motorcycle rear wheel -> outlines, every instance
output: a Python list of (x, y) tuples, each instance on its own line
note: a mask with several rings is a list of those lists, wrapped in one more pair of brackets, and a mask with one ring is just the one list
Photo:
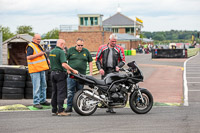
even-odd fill
[(153, 105), (153, 97), (149, 91), (145, 89), (144, 90), (140, 90), (144, 100), (144, 104), (142, 101), (140, 96), (138, 92), (134, 92), (130, 97), (129, 103), (131, 108), (135, 113), (140, 114), (144, 114), (148, 113), (151, 109)]
[[(95, 100), (90, 97), (86, 95), (85, 96), (84, 90), (80, 90), (76, 93), (75, 94), (75, 95), (73, 99), (73, 106), (75, 111), (79, 114), (83, 116), (87, 116), (91, 115), (96, 111), (97, 107), (97, 105), (95, 104), (92, 105), (88, 103), (91, 101), (91, 102)], [(89, 91), (91, 90), (86, 90)]]

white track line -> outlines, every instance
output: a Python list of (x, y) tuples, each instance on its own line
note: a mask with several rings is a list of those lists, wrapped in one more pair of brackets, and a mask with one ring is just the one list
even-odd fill
[(186, 75), (186, 65), (188, 61), (192, 59), (198, 55), (199, 55), (199, 51), (197, 55), (192, 57), (188, 59), (184, 62), (184, 72), (183, 76), (184, 82), (184, 104), (182, 105), (186, 106), (189, 106), (188, 99), (188, 89)]

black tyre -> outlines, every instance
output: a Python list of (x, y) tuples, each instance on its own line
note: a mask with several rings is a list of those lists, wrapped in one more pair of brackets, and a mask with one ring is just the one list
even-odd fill
[(26, 83), (26, 88), (33, 88), (32, 81), (26, 81), (26, 82), (25, 85)]
[(0, 93), (0, 99), (2, 99), (2, 93)]
[(148, 90), (145, 89), (141, 90), (140, 90), (144, 101), (143, 103), (141, 97), (138, 92), (135, 92), (131, 94), (129, 102), (131, 108), (135, 113), (140, 114), (144, 114), (148, 113), (151, 109), (153, 105), (153, 98), (151, 94)]
[(4, 69), (6, 68), (0, 68), (0, 74), (4, 74)]
[(0, 87), (4, 86), (3, 85), (3, 81), (0, 81)]
[(27, 93), (33, 94), (33, 88), (31, 86), (30, 88), (26, 87), (24, 90), (25, 95)]
[(2, 99), (23, 99), (24, 98), (24, 94), (2, 94)]
[[(73, 106), (75, 111), (79, 114), (83, 116), (87, 116), (91, 115), (95, 112), (97, 108), (97, 104), (92, 101), (96, 101), (94, 99), (86, 95), (85, 95), (84, 91), (91, 91), (89, 90), (83, 89), (85, 90), (80, 90), (76, 93), (75, 94), (74, 98), (73, 99)], [(91, 100), (93, 103), (94, 104), (88, 104)]]
[(24, 94), (24, 88), (17, 88), (7, 87), (3, 87), (2, 90), (2, 94)]
[(24, 75), (15, 75), (5, 74), (4, 76), (4, 80), (11, 81), (25, 81), (26, 80), (26, 76)]
[(31, 77), (29, 73), (28, 73), (26, 77), (26, 81), (31, 81)]
[(24, 96), (25, 99), (33, 99), (33, 94), (31, 93), (25, 93)]
[(24, 88), (25, 86), (25, 81), (4, 81), (4, 82), (3, 86), (6, 87), (20, 88)]
[(27, 71), (26, 69), (14, 68), (5, 68), (4, 74), (5, 72), (5, 74), (18, 75), (25, 75)]
[(4, 74), (0, 74), (0, 80), (3, 81), (4, 79)]

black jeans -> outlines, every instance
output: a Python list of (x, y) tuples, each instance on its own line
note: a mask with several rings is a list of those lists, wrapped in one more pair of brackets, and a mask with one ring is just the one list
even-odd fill
[(64, 102), (66, 96), (67, 84), (66, 80), (67, 76), (66, 72), (57, 71), (53, 71), (51, 72), (52, 86), (52, 92), (51, 101), (52, 109), (52, 113), (56, 113), (57, 112), (59, 113), (64, 111), (64, 110), (63, 106)]

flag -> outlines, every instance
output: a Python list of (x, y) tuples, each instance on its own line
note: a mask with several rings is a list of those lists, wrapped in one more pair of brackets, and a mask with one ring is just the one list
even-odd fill
[(139, 23), (143, 23), (144, 22), (140, 19), (136, 17), (136, 21), (141, 22)]

